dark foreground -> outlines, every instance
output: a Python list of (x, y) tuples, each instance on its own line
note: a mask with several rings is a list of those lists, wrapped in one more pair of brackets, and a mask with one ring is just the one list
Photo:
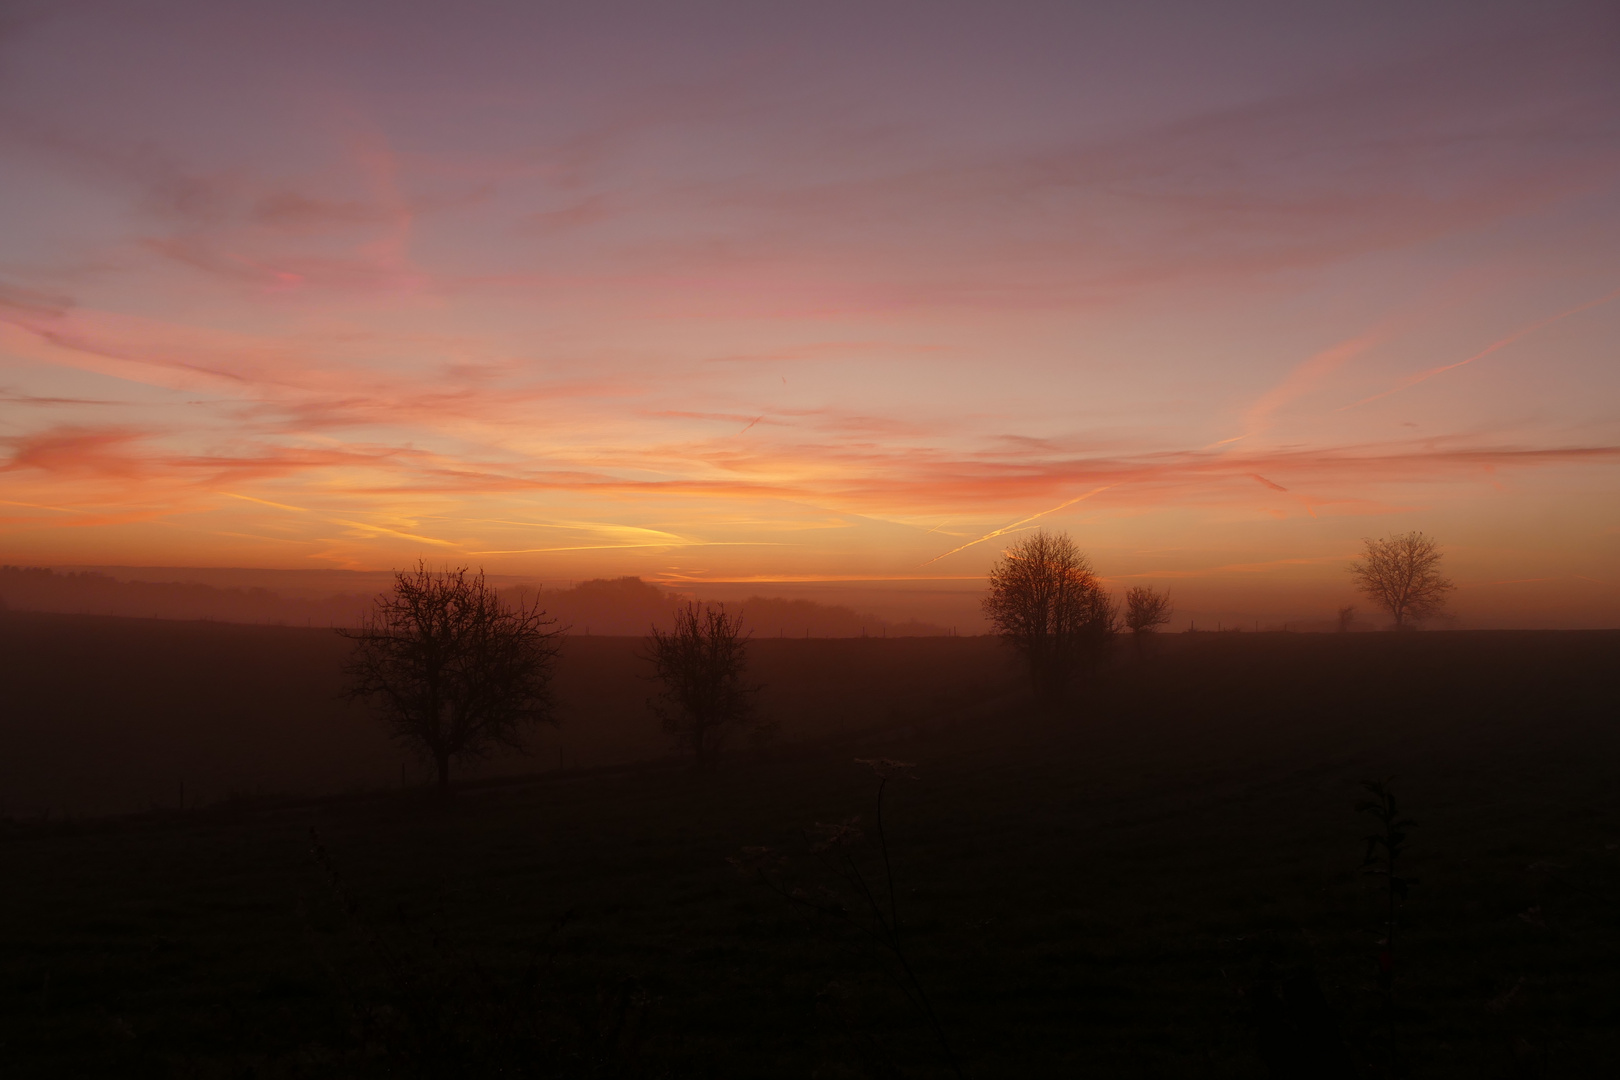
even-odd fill
[[(850, 849), (880, 911), (891, 903), (871, 825), (876, 778), (856, 757), (915, 760), (918, 780), (890, 782), (884, 809), (903, 949), (966, 1076), (1382, 1076), (1598, 1076), (1620, 1058), (1620, 792), (1615, 788), (1620, 632), (1408, 635), (1185, 635), (1116, 670), (1062, 714), (1042, 714), (1015, 697), (918, 708), (923, 717), (808, 738), (704, 776), (661, 764), (460, 789), (447, 808), (411, 793), (169, 811), (115, 821), (0, 823), (0, 1074), (8, 1076), (951, 1076), (933, 1024), (883, 976), (884, 948), (861, 934), (872, 905), (810, 854), (805, 830), (859, 815), (866, 840)], [(1413, 818), (1409, 873), (1420, 880), (1400, 916), (1393, 1022), (1374, 991), (1381, 929), (1378, 883), (1359, 872), (1369, 821), (1351, 811), (1360, 779), (1390, 776)], [(821, 904), (841, 897), (857, 926), (796, 906), (727, 860), (765, 844), (788, 859), (753, 852), (774, 880)]]

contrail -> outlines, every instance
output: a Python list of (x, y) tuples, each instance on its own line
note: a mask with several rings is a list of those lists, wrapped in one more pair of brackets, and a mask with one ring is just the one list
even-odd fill
[(1390, 389), (1341, 407), (1337, 411), (1343, 411), (1381, 399), (1443, 373), (1475, 362), (1551, 324), (1620, 298), (1620, 289), (1616, 289), (1605, 296), (1543, 319), (1519, 330), (1485, 348), (1473, 356), (1408, 377)]
[(1118, 485), (1118, 483), (1102, 486), (1070, 499), (1054, 507), (1017, 521), (926, 561), (919, 566), (925, 566), (990, 539), (1003, 535), (1039, 518), (1049, 515)]
[(45, 509), (65, 513), (72, 513), (76, 512), (74, 509), (27, 502), (21, 502), (10, 500), (0, 500), (0, 505)]
[(235, 493), (222, 491), (218, 493), (238, 499), (272, 507), (304, 513), (311, 513), (309, 509), (271, 501)]
[[(364, 530), (373, 533), (383, 533), (434, 545), (449, 547), (460, 546), (455, 542), (419, 535), (379, 525), (332, 517), (324, 517), (320, 519), (328, 523)], [(262, 505), (304, 513), (314, 513), (311, 509), (266, 500), (231, 492), (219, 491), (217, 494)]]
[(448, 547), (455, 547), (460, 546), (454, 542), (410, 533), (378, 525), (336, 518), (327, 518), (328, 522), (372, 532), (380, 532), (421, 542)]

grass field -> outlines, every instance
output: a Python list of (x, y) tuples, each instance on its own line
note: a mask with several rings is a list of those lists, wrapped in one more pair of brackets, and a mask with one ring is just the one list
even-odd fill
[[(342, 666), (351, 644), (331, 630), (56, 614), (0, 613), (0, 682), (8, 691), (0, 721), (0, 816), (61, 818), (175, 807), (216, 803), (234, 796), (313, 795), (402, 786), (428, 779), (428, 769), (391, 744), (364, 708), (343, 700)], [(1005, 694), (1020, 681), (1002, 651), (991, 638), (801, 639), (761, 638), (752, 644), (753, 678), (765, 686), (759, 701), (788, 743), (887, 722), (899, 724), (959, 710)], [(570, 771), (642, 762), (669, 754), (669, 745), (646, 706), (652, 688), (639, 638), (575, 636), (567, 640), (555, 680), (558, 726), (538, 730), (527, 755), (506, 754), (458, 766), (457, 776), (479, 778), (565, 768)]]
[[(1177, 634), (1144, 660), (1126, 659), (1061, 712), (1041, 713), (1021, 697), (987, 641), (888, 642), (759, 642), (759, 670), (788, 716), (781, 747), (700, 776), (666, 761), (462, 787), (446, 807), (409, 790), (323, 799), (246, 801), (118, 819), (0, 824), (0, 1059), (8, 1076), (523, 1075), (776, 1076), (951, 1075), (927, 1016), (904, 1000), (846, 924), (804, 912), (727, 861), (749, 847), (769, 844), (812, 898), (824, 884), (865, 910), (808, 852), (806, 828), (859, 815), (868, 840), (853, 851), (886, 904), (871, 826), (875, 777), (854, 759), (885, 756), (916, 762), (917, 780), (891, 780), (884, 804), (903, 950), (937, 1010), (960, 1069), (969, 1076), (1386, 1076), (1392, 1047), (1374, 986), (1380, 924), (1378, 884), (1359, 872), (1369, 820), (1352, 812), (1360, 779), (1390, 776), (1413, 818), (1409, 872), (1420, 880), (1401, 914), (1394, 1022), (1397, 1069), (1409, 1076), (1598, 1076), (1620, 1057), (1620, 793), (1615, 788), (1620, 632), (1382, 635)], [(603, 644), (570, 694), (632, 695), (631, 643)]]

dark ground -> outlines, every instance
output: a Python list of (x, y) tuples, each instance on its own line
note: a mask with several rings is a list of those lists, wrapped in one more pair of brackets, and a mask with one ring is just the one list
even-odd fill
[[(215, 803), (236, 796), (315, 795), (393, 787), (428, 780), (431, 771), (392, 745), (364, 707), (343, 700), (342, 663), (352, 644), (328, 629), (33, 613), (0, 613), (0, 685), (7, 689), (0, 721), (0, 818), (76, 817), (177, 807)], [(939, 716), (1006, 693), (1017, 681), (1003, 651), (989, 638), (803, 639), (760, 638), (752, 643), (753, 677), (764, 686), (759, 703), (790, 742), (837, 732)], [(638, 638), (572, 636), (566, 642), (555, 685), (559, 726), (539, 730), (527, 755), (506, 754), (457, 767), (458, 778), (484, 778), (565, 768), (571, 771), (643, 762), (669, 754), (669, 744), (647, 711), (652, 688)]]
[[(784, 851), (808, 895), (836, 883), (805, 853), (804, 827), (861, 814), (869, 838), (875, 778), (852, 760), (885, 755), (917, 762), (917, 781), (891, 781), (885, 809), (905, 950), (968, 1076), (1387, 1076), (1389, 1037), (1374, 988), (1380, 912), (1376, 883), (1359, 873), (1368, 821), (1351, 810), (1360, 779), (1390, 775), (1413, 817), (1409, 872), (1420, 880), (1401, 916), (1395, 1032), (1399, 1071), (1416, 1076), (1603, 1076), (1620, 1056), (1620, 793), (1615, 788), (1620, 633), (1177, 634), (1146, 660), (1127, 660), (1062, 713), (1041, 714), (1011, 690), (988, 643), (760, 642), (760, 673), (793, 716), (778, 750), (699, 776), (665, 763), (462, 788), (446, 808), (411, 792), (232, 805), (103, 821), (12, 821), (0, 833), (0, 1075), (309, 1076), (459, 1074), (769, 1076), (950, 1075), (931, 1029), (835, 920), (810, 918), (726, 861), (752, 844)], [(632, 685), (624, 643), (595, 657), (603, 688)], [(321, 742), (289, 691), (279, 703), (307, 754)], [(8, 716), (7, 775), (29, 772), (12, 756), (31, 722)], [(883, 904), (882, 874), (871, 839), (855, 851)], [(63, 686), (94, 683), (92, 670), (60, 672)], [(44, 674), (12, 669), (10, 686)], [(329, 863), (311, 857), (313, 827)]]

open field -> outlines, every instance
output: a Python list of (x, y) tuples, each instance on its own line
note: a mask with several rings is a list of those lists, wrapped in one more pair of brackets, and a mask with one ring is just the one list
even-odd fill
[[(392, 745), (364, 707), (343, 701), (342, 665), (351, 644), (330, 629), (29, 613), (0, 614), (0, 679), (10, 699), (0, 722), (0, 817), (81, 816), (179, 806), (183, 787), (192, 806), (238, 796), (311, 795), (402, 786), (427, 778), (421, 764)], [(886, 722), (901, 723), (971, 707), (1014, 690), (1020, 682), (998, 644), (989, 638), (801, 639), (760, 638), (752, 644), (754, 679), (764, 685), (760, 704), (789, 742)], [(506, 754), (459, 769), (457, 776), (485, 777), (563, 768), (577, 771), (665, 757), (670, 746), (645, 706), (652, 689), (639, 638), (569, 636), (557, 674), (558, 727), (539, 731), (527, 755)]]
[[(1620, 1055), (1620, 795), (1615, 786), (1620, 632), (1379, 635), (1177, 634), (1145, 659), (1126, 658), (1066, 711), (1043, 715), (1026, 703), (988, 640), (759, 642), (758, 673), (783, 716), (784, 745), (700, 776), (666, 762), (463, 787), (446, 808), (411, 791), (254, 803), (98, 821), (19, 820), (0, 827), (0, 1054), (10, 1075), (403, 1076), (401, 1062), (487, 1076), (496, 1062), (544, 1061), (554, 1075), (811, 1076), (950, 1075), (930, 1028), (835, 921), (809, 917), (726, 861), (750, 845), (788, 854), (795, 881), (837, 886), (805, 852), (804, 828), (861, 814), (869, 841), (855, 850), (868, 880), (883, 882), (870, 837), (874, 776), (853, 759), (886, 756), (917, 762), (917, 781), (891, 781), (885, 808), (904, 947), (968, 1076), (1228, 1076), (1385, 1074), (1388, 1039), (1371, 990), (1380, 928), (1377, 895), (1359, 869), (1368, 821), (1351, 810), (1361, 778), (1391, 776), (1414, 818), (1409, 872), (1420, 880), (1402, 914), (1395, 1043), (1408, 1076), (1597, 1076)], [(398, 756), (331, 701), (333, 642), (270, 628), (228, 628), (263, 644), (248, 664), (233, 644), (178, 675), (135, 653), (111, 675), (92, 664), (139, 625), (143, 642), (220, 627), (62, 620), (8, 638), (8, 676), (27, 702), (54, 700), (37, 686), (50, 633), (78, 635), (85, 660), (53, 714), (73, 737), (6, 719), (6, 784), (61, 768), (49, 755), (109, 738), (111, 720), (74, 709), (133, 699), (145, 718), (169, 716), (168, 753), (194, 745), (211, 701), (242, 699), (247, 745), (292, 764), (328, 754), (398, 772)], [(654, 749), (625, 640), (581, 639), (565, 697), (580, 741), (595, 717), (629, 748)], [(318, 775), (312, 761), (306, 784), (361, 783), (359, 771)], [(429, 1002), (449, 1030), (430, 1032), (411, 1004)], [(536, 990), (516, 982), (538, 954)], [(126, 752), (161, 756), (147, 734)], [(312, 827), (329, 863), (312, 858)]]

